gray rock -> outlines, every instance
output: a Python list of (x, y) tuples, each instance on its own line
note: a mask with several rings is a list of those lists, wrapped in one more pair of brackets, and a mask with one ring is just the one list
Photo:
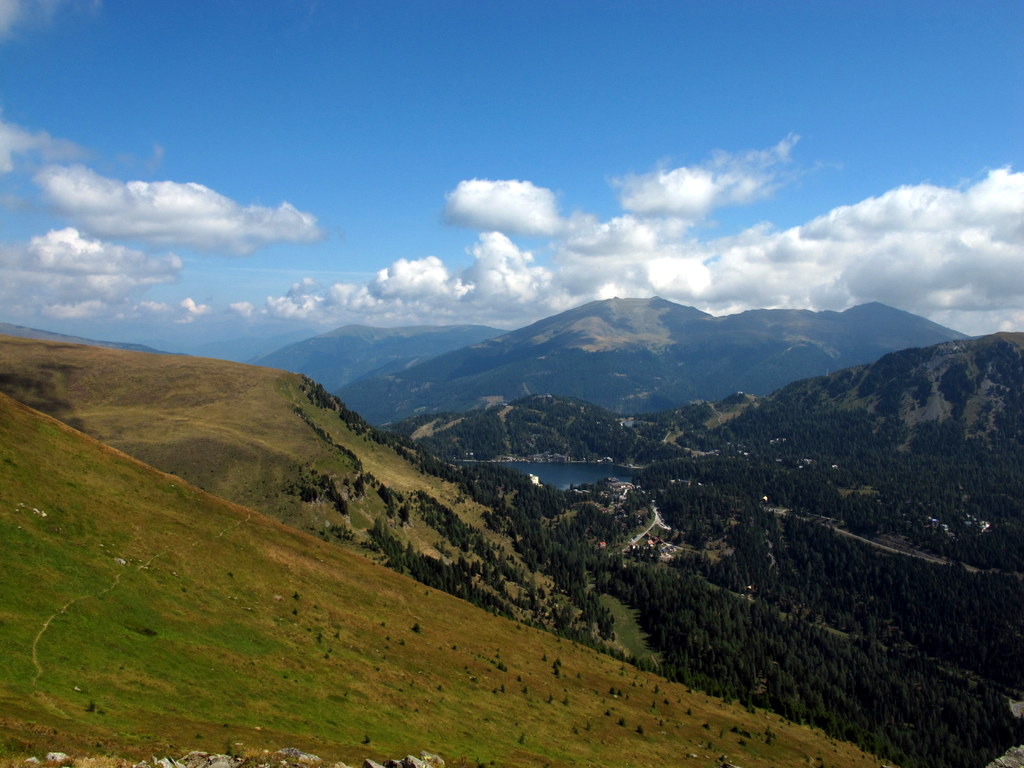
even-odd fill
[(46, 762), (51, 763), (59, 764), (63, 765), (71, 762), (71, 758), (66, 754), (62, 752), (48, 752), (46, 756)]
[(430, 752), (422, 751), (420, 754), (420, 759), (430, 768), (445, 768), (445, 761), (438, 755)]
[(279, 750), (276, 754), (282, 755), (304, 763), (316, 763), (321, 762), (321, 758), (315, 754), (307, 753), (295, 748), (290, 747)]
[(421, 760), (411, 755), (407, 755), (400, 763), (401, 768), (427, 768), (427, 764)]
[(155, 761), (156, 768), (186, 768), (184, 764), (172, 758), (165, 757)]
[(370, 759), (366, 759), (363, 764), (362, 768), (385, 768), (382, 765)]
[(41, 762), (38, 758), (33, 756), (26, 759), (24, 762), (31, 765), (37, 765)]
[(986, 768), (1024, 768), (1024, 744), (1010, 749), (1002, 756), (987, 765)]
[(242, 761), (228, 755), (220, 754), (214, 754), (198, 751), (192, 751), (180, 761), (188, 768), (235, 768)]

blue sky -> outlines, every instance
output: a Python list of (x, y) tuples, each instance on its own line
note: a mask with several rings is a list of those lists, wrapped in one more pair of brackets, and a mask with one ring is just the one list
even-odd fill
[(218, 338), (325, 330), (349, 323), (380, 325), (481, 323), (509, 329), (597, 298), (658, 295), (720, 315), (757, 307), (841, 308), (878, 300), (971, 333), (1024, 329), (1024, 4), (1018, 2), (487, 2), (140, 1), (0, 0), (0, 321), (70, 333), (189, 349)]

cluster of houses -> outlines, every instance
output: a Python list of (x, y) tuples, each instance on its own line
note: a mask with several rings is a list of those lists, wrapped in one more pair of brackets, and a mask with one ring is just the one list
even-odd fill
[[(630, 482), (622, 481), (615, 478), (608, 478), (601, 486), (594, 499), (598, 504), (601, 511), (614, 516), (631, 526), (641, 522), (636, 512), (630, 512), (626, 504), (630, 492), (637, 490), (637, 486)], [(642, 535), (635, 537), (626, 547), (626, 551), (635, 551), (656, 549), (660, 557), (666, 560), (676, 555), (679, 548), (659, 535), (659, 529), (669, 530), (657, 515), (655, 524)], [(597, 549), (606, 550), (608, 546), (606, 541), (599, 541)], [(647, 514), (646, 509), (643, 514)]]
[[(603, 457), (596, 459), (573, 459), (570, 455), (551, 452), (542, 452), (534, 454), (521, 456), (517, 456), (509, 454), (496, 457), (493, 461), (502, 462), (558, 463), (569, 463), (574, 462), (596, 464), (614, 464), (615, 460), (611, 457)], [(473, 454), (470, 452), (469, 457), (471, 458)]]

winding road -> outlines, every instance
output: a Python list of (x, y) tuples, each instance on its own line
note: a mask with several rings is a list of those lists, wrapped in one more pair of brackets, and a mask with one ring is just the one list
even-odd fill
[(628, 543), (625, 548), (627, 550), (636, 544), (645, 536), (651, 532), (656, 526), (668, 531), (673, 530), (665, 524), (660, 515), (660, 512), (656, 505), (652, 502), (650, 506), (654, 514), (654, 518), (650, 525), (641, 532), (635, 535)]

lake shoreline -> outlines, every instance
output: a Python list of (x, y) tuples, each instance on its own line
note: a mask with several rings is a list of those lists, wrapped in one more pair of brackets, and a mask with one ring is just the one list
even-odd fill
[(566, 490), (573, 486), (592, 484), (610, 478), (614, 478), (631, 482), (634, 472), (641, 467), (602, 462), (572, 461), (545, 461), (525, 459), (507, 460), (463, 460), (459, 462), (463, 464), (476, 463), (492, 463), (510, 467), (527, 475), (537, 476), (542, 483), (554, 486), (560, 490)]

